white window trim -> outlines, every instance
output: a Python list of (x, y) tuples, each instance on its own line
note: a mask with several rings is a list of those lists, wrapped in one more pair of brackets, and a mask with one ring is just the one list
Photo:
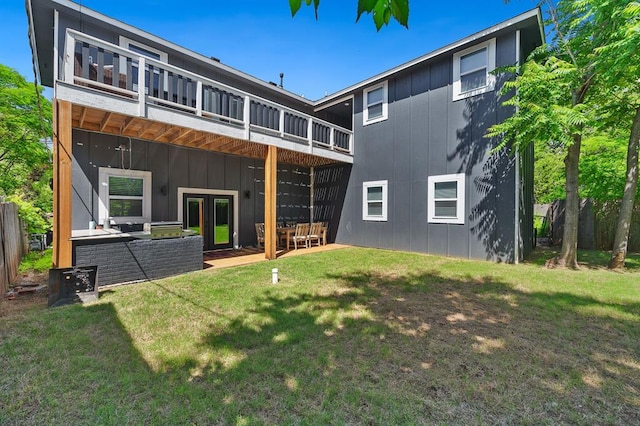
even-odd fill
[[(363, 204), (362, 219), (365, 221), (387, 221), (388, 199), (388, 180), (381, 180), (379, 181), (375, 181), (363, 182)], [(368, 192), (367, 190), (371, 187), (382, 187), (382, 215), (368, 215), (368, 200), (367, 198)]]
[[(453, 56), (453, 101), (464, 99), (494, 90), (496, 80), (495, 75), (490, 73), (496, 68), (496, 40), (494, 38), (456, 53)], [(487, 49), (486, 85), (475, 89), (464, 92), (461, 91), (460, 68), (460, 61), (461, 57), (467, 55), (483, 48)]]
[[(120, 35), (119, 38), (119, 45), (125, 49), (130, 50), (130, 43), (149, 51), (155, 53), (160, 57), (159, 61), (168, 64), (168, 55), (167, 53), (151, 47), (145, 44)], [(120, 69), (125, 70), (127, 65), (126, 62), (126, 58), (121, 56), (120, 59)], [(166, 91), (169, 85), (168, 74), (166, 71), (164, 74), (164, 90)], [(145, 60), (150, 59), (158, 61), (158, 59), (149, 57), (141, 53), (132, 51), (133, 55), (140, 56), (144, 56)], [(159, 74), (159, 70), (155, 66), (154, 70), (154, 74)], [(132, 89), (138, 91), (137, 84), (136, 83)], [(148, 95), (148, 87), (145, 90)], [(148, 66), (144, 68), (148, 70)]]
[(148, 171), (119, 169), (115, 168), (99, 167), (99, 201), (98, 199), (99, 208), (98, 223), (102, 225), (109, 216), (109, 191), (108, 184), (110, 176), (138, 178), (143, 178), (143, 215), (139, 217), (123, 217), (113, 218), (116, 224), (127, 223), (143, 223), (151, 221), (151, 214), (152, 196), (151, 192), (152, 178), (152, 172)]
[[(160, 61), (164, 63), (168, 63), (168, 55), (167, 53), (151, 47), (143, 43), (128, 38), (121, 35), (119, 37), (119, 45), (124, 48), (128, 50), (130, 49), (130, 44), (133, 44), (151, 52), (155, 53), (160, 56)], [(136, 55), (142, 55), (142, 54), (135, 52)], [(151, 59), (156, 59), (155, 57)]]
[[(465, 224), (465, 173), (458, 173), (460, 174), (455, 174), (432, 176), (428, 177), (427, 205), (428, 219), (428, 223)], [(457, 182), (456, 217), (439, 217), (435, 216), (435, 184), (442, 182), (451, 182), (453, 181)]]
[[(388, 83), (389, 82), (385, 81), (381, 83), (363, 90), (363, 126), (386, 120), (388, 117)], [(379, 88), (383, 88), (382, 111), (382, 116), (370, 119), (369, 118), (368, 114), (369, 110), (369, 106), (367, 103), (367, 96), (369, 92), (379, 89)]]

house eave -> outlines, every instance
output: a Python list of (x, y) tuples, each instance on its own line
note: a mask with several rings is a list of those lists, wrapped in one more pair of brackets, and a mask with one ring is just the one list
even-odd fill
[(30, 0), (25, 0), (25, 6), (27, 14), (28, 24), (28, 32), (29, 42), (31, 50), (32, 60), (36, 81), (39, 85), (41, 82), (40, 70), (38, 60), (37, 49), (36, 45), (35, 32), (33, 22), (33, 12)]
[[(543, 25), (540, 8), (534, 8), (519, 15), (478, 32), (458, 41), (449, 44), (398, 66), (385, 71), (314, 102), (314, 107), (315, 111), (319, 111), (330, 106), (335, 104), (337, 99), (341, 99), (361, 90), (366, 87), (381, 81), (387, 79), (396, 74), (431, 60), (439, 56), (444, 55), (489, 37), (531, 19), (536, 18), (539, 26)], [(540, 27), (542, 40), (544, 41), (544, 32), (543, 27)]]
[[(80, 4), (67, 0), (46, 0), (52, 4), (54, 9), (66, 9), (69, 11), (80, 14), (95, 20), (133, 34), (147, 40), (166, 46), (170, 49), (204, 63), (208, 66), (233, 75), (254, 84), (308, 105), (312, 106), (313, 102), (310, 100), (260, 79), (217, 61), (211, 58), (176, 44), (138, 28), (103, 14)], [(34, 59), (37, 64), (37, 51), (35, 51), (35, 29), (33, 23), (33, 18), (29, 20), (29, 31), (34, 39), (32, 49), (34, 52)], [(25, 0), (27, 11), (31, 13), (34, 11), (33, 4), (37, 4), (37, 0)], [(53, 81), (49, 83), (53, 87)], [(51, 52), (54, 46), (51, 46)]]

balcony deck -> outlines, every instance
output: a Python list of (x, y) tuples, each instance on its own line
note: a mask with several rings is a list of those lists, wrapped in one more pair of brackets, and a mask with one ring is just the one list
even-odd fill
[(56, 85), (56, 98), (72, 103), (72, 126), (76, 128), (144, 139), (153, 141), (264, 159), (269, 145), (278, 147), (278, 161), (307, 166), (317, 166), (340, 162), (353, 163), (353, 133), (349, 130), (288, 107), (270, 101), (160, 61), (139, 54), (73, 30), (67, 30), (63, 73)]

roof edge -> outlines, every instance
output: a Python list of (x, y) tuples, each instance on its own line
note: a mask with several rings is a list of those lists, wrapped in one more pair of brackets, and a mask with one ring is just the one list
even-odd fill
[(33, 12), (31, 2), (31, 0), (25, 0), (25, 6), (27, 15), (28, 23), (28, 31), (29, 43), (31, 51), (32, 61), (32, 65), (34, 69), (34, 78), (36, 79), (36, 83), (40, 85), (41, 83), (40, 69), (39, 66), (35, 36), (35, 30), (33, 22)]
[(424, 62), (460, 47), (531, 18), (536, 17), (540, 26), (543, 44), (545, 40), (540, 8), (536, 7), (504, 21), (459, 40), (432, 51), (426, 54), (371, 77), (318, 100), (313, 103), (316, 112), (328, 106), (323, 104), (329, 103), (333, 103), (335, 99), (344, 97), (350, 93), (397, 73)]
[[(52, 4), (60, 6), (106, 23), (170, 48), (180, 53), (193, 57), (214, 67), (230, 73), (276, 92), (312, 106), (315, 103), (311, 100), (284, 89), (227, 65), (212, 59), (204, 55), (160, 37), (134, 26), (72, 1), (68, 0), (49, 0)], [(31, 0), (25, 0), (31, 10)]]

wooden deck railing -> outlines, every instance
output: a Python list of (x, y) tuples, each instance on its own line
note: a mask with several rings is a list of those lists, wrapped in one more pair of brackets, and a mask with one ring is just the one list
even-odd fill
[(158, 60), (142, 55), (77, 31), (68, 29), (66, 34), (65, 59), (63, 78), (65, 82), (137, 100), (139, 104), (139, 115), (143, 117), (147, 103), (171, 108), (203, 118), (246, 129), (248, 135), (250, 130), (278, 136), (284, 139), (305, 145), (353, 155), (353, 133), (349, 130), (288, 107), (265, 99)]

